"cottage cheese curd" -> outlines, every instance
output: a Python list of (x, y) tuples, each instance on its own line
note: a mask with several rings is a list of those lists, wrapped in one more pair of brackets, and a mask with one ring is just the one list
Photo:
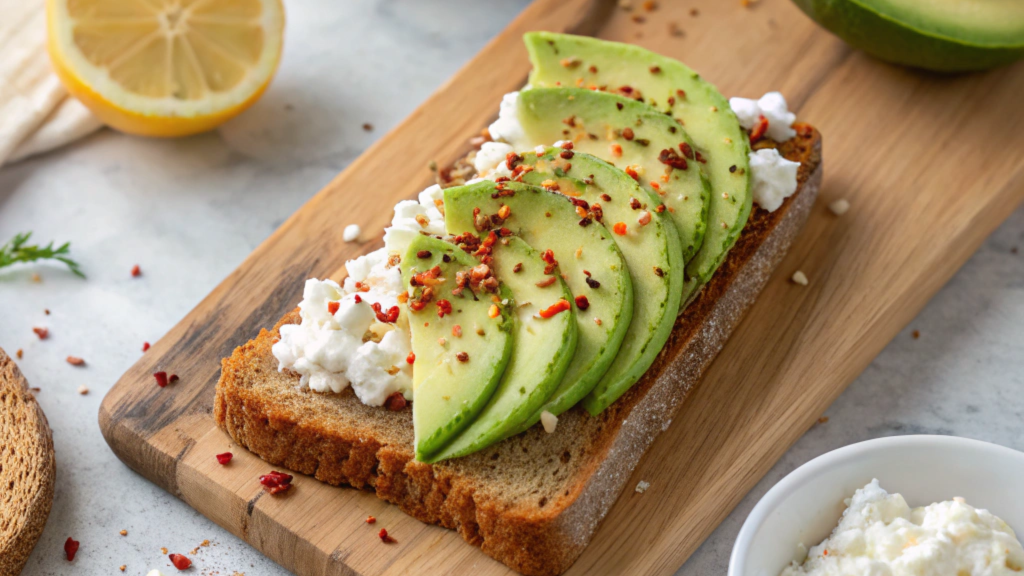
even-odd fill
[(888, 493), (879, 486), (878, 480), (873, 480), (846, 501), (848, 507), (829, 538), (810, 549), (806, 561), (799, 565), (795, 563), (783, 570), (781, 576), (984, 576), (1018, 575), (1024, 568), (1024, 550), (1010, 526), (986, 510), (974, 508), (959, 498), (911, 509), (901, 495)]
[(380, 322), (371, 305), (378, 303), (384, 312), (398, 305), (398, 296), (403, 290), (400, 268), (391, 257), (404, 255), (412, 239), (422, 232), (438, 235), (445, 235), (442, 207), (443, 191), (436, 184), (424, 190), (416, 201), (402, 201), (396, 207), (391, 226), (385, 229), (385, 247), (345, 263), (348, 275), (342, 286), (331, 280), (309, 279), (306, 283), (300, 307), (301, 324), (281, 326), (280, 339), (271, 349), (279, 363), (279, 370), (291, 370), (301, 376), (299, 385), (320, 392), (339, 393), (350, 385), (361, 402), (370, 405), (383, 405), (390, 394), (397, 392), (412, 400), (412, 366), (407, 360), (411, 351), (411, 341), (406, 315), (401, 313), (396, 323)]
[(729, 100), (730, 106), (736, 115), (742, 127), (750, 131), (759, 120), (760, 116), (764, 116), (768, 123), (766, 135), (771, 139), (779, 142), (787, 140), (797, 135), (792, 126), (796, 118), (795, 114), (789, 111), (786, 100), (780, 92), (775, 91), (767, 93), (757, 100), (734, 97)]

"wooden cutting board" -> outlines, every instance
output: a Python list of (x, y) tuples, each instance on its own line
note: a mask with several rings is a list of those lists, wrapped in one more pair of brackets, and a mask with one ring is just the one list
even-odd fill
[[(636, 43), (687, 62), (729, 95), (756, 97), (769, 90), (782, 90), (801, 120), (814, 124), (824, 134), (825, 180), (822, 197), (783, 264), (672, 423), (640, 463), (627, 487), (645, 479), (651, 485), (645, 494), (623, 493), (570, 573), (670, 574), (675, 571), (776, 461), (1024, 198), (1024, 114), (1020, 113), (1024, 63), (983, 74), (943, 76), (896, 68), (854, 51), (816, 26), (785, 0), (762, 0), (744, 8), (739, 0), (661, 1), (656, 11), (624, 10), (602, 0), (538, 0), (397, 128), (374, 145), (292, 217), (120, 379), (101, 404), (100, 425), (113, 451), (130, 466), (297, 574), (505, 573), (509, 570), (445, 529), (423, 525), (365, 492), (328, 486), (306, 477), (296, 477), (297, 490), (285, 498), (265, 498), (256, 478), (271, 467), (236, 446), (214, 424), (211, 412), (220, 359), (296, 305), (306, 277), (337, 275), (344, 261), (378, 246), (396, 200), (411, 197), (429, 183), (428, 161), (444, 166), (468, 151), (467, 141), (494, 117), (501, 95), (522, 86), (530, 69), (520, 35), (534, 29), (593, 33), (608, 39)], [(363, 246), (341, 242), (342, 225), (358, 221), (375, 239)], [(159, 369), (179, 374), (182, 380), (165, 389), (156, 388), (151, 374)], [(850, 212), (838, 218), (825, 207), (837, 198), (850, 201)], [(375, 536), (382, 525), (398, 539), (398, 545), (383, 546)], [(229, 466), (219, 466), (213, 456), (231, 449), (236, 457)], [(805, 288), (787, 281), (798, 268), (811, 280)], [(363, 524), (368, 513), (379, 518), (374, 529)]]

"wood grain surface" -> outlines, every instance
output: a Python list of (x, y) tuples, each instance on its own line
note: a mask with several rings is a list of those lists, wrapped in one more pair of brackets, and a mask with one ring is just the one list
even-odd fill
[[(397, 200), (412, 196), (430, 182), (429, 160), (445, 166), (468, 150), (466, 142), (494, 117), (501, 95), (522, 85), (530, 68), (519, 36), (534, 29), (594, 33), (603, 38), (636, 43), (687, 62), (727, 94), (756, 97), (769, 90), (782, 90), (800, 119), (812, 123), (824, 134), (826, 179), (821, 198), (803, 232), (757, 302), (669, 427), (641, 462), (627, 486), (644, 480), (652, 484), (646, 493), (621, 496), (570, 573), (670, 574), (676, 570), (774, 463), (977, 248), (980, 243), (1024, 198), (1024, 114), (1016, 113), (1024, 87), (1024, 63), (982, 74), (943, 76), (896, 68), (856, 52), (814, 25), (786, 0), (763, 0), (744, 8), (738, 0), (661, 2), (654, 12), (622, 10), (603, 0), (538, 0), (411, 116), (373, 146), (293, 216), (121, 378), (105, 398), (98, 419), (109, 445), (127, 464), (297, 574), (505, 573), (509, 570), (445, 529), (423, 525), (365, 492), (329, 486), (298, 476), (294, 493), (282, 498), (265, 498), (256, 478), (268, 465), (235, 446), (232, 465), (220, 467), (212, 456), (233, 446), (214, 424), (210, 411), (221, 358), (296, 305), (305, 277), (337, 275), (344, 261), (381, 245), (381, 234), (363, 246), (340, 242), (343, 223), (358, 222), (368, 231), (382, 231)], [(182, 380), (164, 390), (154, 386), (151, 374), (159, 369), (177, 373)], [(825, 206), (840, 197), (851, 202), (849, 213), (837, 218)], [(375, 536), (382, 525), (398, 538), (398, 545), (384, 547)], [(805, 288), (787, 281), (797, 268), (811, 279)], [(369, 513), (379, 518), (375, 529), (363, 523)]]

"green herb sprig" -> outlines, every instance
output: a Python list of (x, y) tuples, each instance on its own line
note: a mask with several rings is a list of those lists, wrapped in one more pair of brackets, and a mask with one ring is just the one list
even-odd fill
[(70, 244), (69, 241), (54, 249), (53, 241), (43, 247), (36, 245), (26, 245), (32, 234), (32, 232), (18, 233), (9, 241), (0, 248), (0, 268), (10, 266), (16, 263), (24, 263), (45, 260), (57, 260), (67, 265), (71, 272), (82, 278), (86, 277), (79, 267), (79, 264), (69, 257)]

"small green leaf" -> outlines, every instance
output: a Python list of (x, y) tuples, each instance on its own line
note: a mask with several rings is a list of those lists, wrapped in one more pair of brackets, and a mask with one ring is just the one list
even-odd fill
[(84, 279), (84, 274), (77, 263), (69, 257), (70, 249), (70, 242), (67, 242), (54, 250), (52, 241), (44, 247), (37, 245), (26, 245), (31, 236), (31, 232), (18, 233), (9, 241), (0, 248), (0, 269), (18, 263), (34, 262), (47, 259), (60, 261), (66, 265), (72, 273)]

